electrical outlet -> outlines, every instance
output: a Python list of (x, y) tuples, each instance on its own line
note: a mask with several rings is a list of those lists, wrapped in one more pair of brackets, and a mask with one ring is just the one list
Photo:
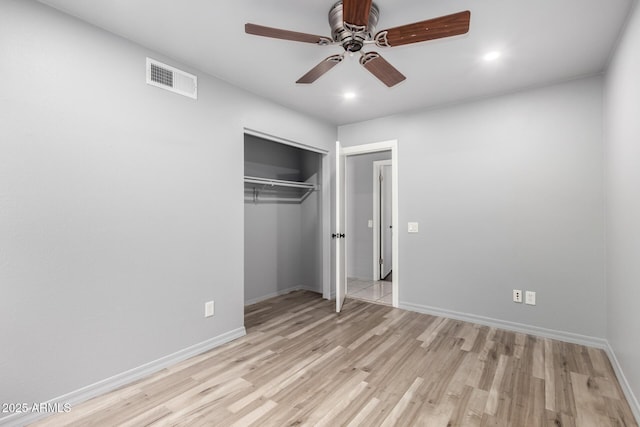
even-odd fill
[(417, 222), (408, 222), (408, 233), (418, 233), (419, 231), (419, 223)]
[(525, 303), (529, 305), (536, 305), (536, 292), (532, 291), (526, 291), (525, 296)]
[(513, 302), (520, 303), (522, 303), (522, 291), (520, 290), (515, 290), (514, 288), (513, 293)]
[(205, 303), (205, 317), (212, 317), (214, 314), (214, 300)]

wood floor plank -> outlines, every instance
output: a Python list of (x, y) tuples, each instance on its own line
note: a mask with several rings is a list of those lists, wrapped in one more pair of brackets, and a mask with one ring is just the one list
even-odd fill
[(465, 323), (465, 328), (463, 329), (463, 333), (458, 336), (464, 339), (464, 343), (461, 348), (461, 350), (469, 352), (473, 350), (475, 343), (480, 331), (480, 328), (473, 324)]
[(524, 352), (525, 345), (527, 337), (526, 334), (519, 333), (515, 333), (515, 342), (514, 357), (518, 358), (522, 358), (522, 356)]
[(70, 413), (55, 415), (37, 422), (36, 426), (137, 425), (160, 426), (375, 426), (383, 425), (444, 427), (514, 426), (537, 427), (638, 426), (604, 351), (544, 338), (347, 299), (342, 313), (336, 314), (334, 304), (309, 291), (297, 291), (248, 306), (245, 313), (246, 336), (158, 372), (134, 383), (73, 407)]
[(556, 398), (553, 358), (553, 351), (551, 339), (544, 339), (544, 369), (545, 391), (545, 409), (552, 411), (556, 410), (555, 396)]
[(418, 387), (424, 382), (423, 378), (417, 377), (413, 382), (389, 414), (384, 420), (382, 424), (383, 427), (391, 427), (395, 425), (400, 425), (399, 421), (401, 418), (403, 413), (407, 408), (414, 396)]
[(447, 398), (436, 404), (432, 404), (427, 401), (420, 407), (420, 410), (415, 419), (410, 425), (423, 426), (440, 426), (447, 427), (455, 409), (456, 400)]
[(484, 410), (488, 396), (488, 392), (475, 388), (474, 388), (470, 397), (468, 404), (465, 417), (462, 425), (467, 426), (481, 426), (482, 418), (484, 414)]
[(346, 375), (332, 392), (312, 406), (312, 408), (303, 425), (308, 426), (332, 426), (334, 422), (334, 418), (352, 401), (357, 397), (357, 395), (365, 390), (367, 386), (366, 380), (368, 373), (358, 370), (354, 370)]
[(372, 398), (357, 414), (349, 423), (346, 427), (357, 427), (365, 424), (363, 423), (365, 419), (371, 415), (380, 402), (377, 398)]
[(545, 379), (544, 349), (544, 340), (540, 339), (535, 340), (533, 355), (533, 377), (541, 379)]
[[(242, 378), (233, 379), (225, 383), (221, 383), (214, 378), (213, 381), (203, 383), (196, 393), (182, 400), (173, 399), (164, 405), (173, 411), (167, 418), (166, 416), (164, 421), (177, 423), (184, 419), (193, 417), (193, 415), (197, 415), (200, 408), (213, 404), (217, 401), (233, 393), (243, 393), (251, 387), (251, 384)], [(211, 388), (210, 383), (215, 383), (216, 385)]]
[(439, 331), (441, 329), (446, 325), (447, 319), (443, 318), (433, 318), (427, 329), (417, 339), (423, 342), (422, 347), (428, 347), (435, 338), (436, 338)]
[(501, 355), (499, 358), (498, 365), (496, 369), (491, 387), (489, 390), (489, 396), (486, 405), (485, 409), (485, 413), (492, 415), (496, 415), (497, 413), (500, 395), (500, 386), (506, 367), (508, 359), (507, 356)]
[(467, 389), (473, 389), (469, 385), (468, 381), (473, 372), (476, 370), (477, 361), (476, 356), (472, 353), (468, 352), (464, 356), (456, 371), (454, 372), (448, 387), (446, 391), (448, 395), (453, 395), (459, 397), (467, 391)]
[(232, 424), (230, 425), (233, 427), (246, 427), (256, 423), (269, 412), (275, 409), (278, 405), (277, 403), (271, 400), (269, 400), (248, 414), (244, 416)]
[(264, 396), (269, 397), (281, 390), (294, 381), (305, 372), (305, 367), (307, 369), (315, 363), (327, 360), (331, 356), (330, 352), (326, 354), (316, 354), (307, 357), (286, 370), (272, 380), (270, 379), (265, 379), (262, 386), (255, 388), (255, 390), (240, 400), (233, 403), (228, 409), (232, 412), (237, 412), (253, 401), (257, 400)]
[(595, 387), (591, 377), (575, 372), (571, 372), (571, 380), (575, 398), (576, 398), (576, 421), (577, 425), (587, 427), (595, 427), (607, 425), (608, 421), (603, 399), (599, 394)]

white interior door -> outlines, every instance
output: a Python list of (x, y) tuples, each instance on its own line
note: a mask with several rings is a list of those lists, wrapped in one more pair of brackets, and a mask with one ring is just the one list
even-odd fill
[(383, 279), (392, 271), (392, 243), (393, 231), (392, 226), (393, 222), (392, 215), (392, 169), (391, 165), (383, 165), (380, 170), (382, 178), (380, 187), (381, 191), (380, 197), (381, 233), (381, 249), (380, 251), (382, 260), (381, 265), (381, 279)]
[(345, 237), (346, 227), (346, 206), (345, 185), (346, 157), (339, 141), (336, 144), (336, 177), (335, 181), (336, 187), (335, 191), (336, 197), (336, 229), (333, 236), (336, 245), (335, 252), (336, 260), (335, 264), (336, 268), (336, 311), (340, 313), (346, 296), (346, 241)]

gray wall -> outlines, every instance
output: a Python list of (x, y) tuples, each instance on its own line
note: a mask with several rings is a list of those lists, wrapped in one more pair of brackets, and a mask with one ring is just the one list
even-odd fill
[[(399, 188), (400, 304), (430, 307), (600, 338), (605, 337), (604, 236), (602, 158), (602, 78), (595, 77), (440, 109), (421, 111), (340, 127), (337, 136), (345, 146), (398, 138)], [(513, 288), (537, 291), (537, 307), (512, 303), (510, 294)], [(407, 221), (419, 221), (420, 234), (406, 234)]]
[[(269, 202), (259, 196), (256, 204), (251, 197), (245, 199), (245, 268), (245, 303), (251, 303), (295, 289), (305, 288), (322, 293), (322, 270), (319, 234), (320, 220), (320, 191), (314, 191), (301, 203)], [(245, 139), (245, 175), (276, 179), (319, 183), (320, 154), (314, 153), (278, 143), (247, 135)], [(299, 189), (290, 193), (291, 189), (275, 187), (277, 191), (269, 190), (265, 197), (278, 197), (282, 199), (289, 197), (300, 197)], [(253, 190), (253, 185), (246, 185), (245, 189), (250, 197)]]
[(347, 246), (348, 254), (347, 275), (350, 277), (373, 280), (373, 229), (368, 227), (368, 221), (373, 219), (373, 161), (391, 159), (391, 151), (384, 152), (356, 155), (347, 157), (346, 187), (347, 191)]
[(608, 339), (625, 374), (627, 380), (636, 398), (636, 410), (640, 409), (637, 400), (640, 396), (640, 311), (637, 306), (640, 298), (640, 86), (640, 9), (636, 7), (607, 75), (605, 96), (605, 158), (607, 206), (607, 313)]
[[(242, 327), (243, 323), (243, 127), (333, 150), (336, 128), (283, 108), (32, 1), (3, 0), (0, 21), (0, 278), (0, 402), (43, 402)], [(145, 84), (145, 56), (151, 56), (199, 75), (199, 99), (195, 101)], [(215, 298), (216, 316), (204, 319), (204, 302)]]
[(267, 297), (276, 296), (279, 292), (303, 286), (302, 251), (302, 241), (301, 237), (302, 225), (301, 205), (297, 204), (269, 203), (256, 203), (245, 201), (245, 293), (244, 298), (246, 303), (252, 303)]

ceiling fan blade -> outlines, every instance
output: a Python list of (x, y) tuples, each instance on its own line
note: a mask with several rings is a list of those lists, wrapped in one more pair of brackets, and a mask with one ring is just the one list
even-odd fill
[(332, 43), (331, 39), (327, 37), (298, 32), (263, 26), (246, 22), (245, 27), (245, 32), (249, 34), (286, 40), (310, 43), (322, 45), (326, 45)]
[(343, 19), (346, 26), (351, 28), (364, 27), (362, 30), (366, 29), (369, 23), (369, 18), (372, 4), (372, 0), (343, 0)]
[(470, 15), (470, 11), (465, 11), (453, 14), (385, 30), (378, 32), (375, 37), (376, 44), (381, 47), (390, 47), (420, 42), (463, 34), (467, 33), (469, 29)]
[(387, 86), (392, 87), (406, 79), (406, 77), (376, 52), (370, 52), (362, 55), (359, 62), (370, 72)]
[(299, 79), (295, 83), (304, 84), (309, 84), (314, 82), (323, 75), (344, 59), (344, 55), (332, 55), (321, 62)]

